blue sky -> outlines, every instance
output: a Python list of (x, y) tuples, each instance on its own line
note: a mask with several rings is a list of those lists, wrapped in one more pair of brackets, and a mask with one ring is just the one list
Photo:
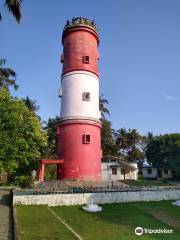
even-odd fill
[(109, 102), (110, 118), (115, 129), (123, 127), (130, 128), (135, 128), (144, 134), (151, 130), (156, 134), (174, 132), (180, 132), (180, 10), (180, 0), (106, 0), (102, 1), (66, 0), (38, 0), (24, 1), (22, 7), (23, 18), (19, 26), (9, 13), (5, 11), (1, 0), (0, 7), (3, 19), (0, 25), (0, 57), (6, 58), (8, 66), (12, 67), (18, 73), (17, 82), (20, 86), (17, 92), (12, 91), (13, 95), (20, 97), (24, 97), (28, 96), (37, 101), (40, 106), (39, 115), (45, 120), (60, 114), (60, 100), (58, 97), (58, 89), (60, 85), (60, 76), (61, 72), (60, 55), (62, 51), (61, 40), (62, 31), (67, 19), (74, 17), (81, 16), (95, 20), (98, 26), (100, 35), (100, 74), (101, 78), (100, 91)]

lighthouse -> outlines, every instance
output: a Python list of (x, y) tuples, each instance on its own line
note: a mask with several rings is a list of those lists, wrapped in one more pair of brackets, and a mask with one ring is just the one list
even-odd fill
[(101, 159), (102, 155), (101, 146), (101, 120), (100, 122), (101, 115), (99, 108), (99, 73), (98, 69), (99, 51), (98, 53), (99, 38), (96, 25), (93, 21), (79, 17), (77, 18), (73, 18), (72, 21), (67, 21), (63, 31), (62, 38), (63, 52), (61, 56), (62, 69), (60, 94), (61, 100), (61, 106), (60, 121), (57, 128), (57, 148), (58, 158), (63, 160), (62, 166), (59, 170), (59, 175), (61, 179), (99, 180), (101, 176)]

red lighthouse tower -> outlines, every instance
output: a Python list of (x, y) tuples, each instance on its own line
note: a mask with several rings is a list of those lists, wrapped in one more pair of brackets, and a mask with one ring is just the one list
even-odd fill
[(99, 38), (96, 26), (94, 22), (84, 18), (73, 18), (71, 22), (68, 21), (64, 28), (62, 37), (63, 53), (61, 56), (61, 61), (63, 65), (61, 80), (61, 88), (60, 92), (61, 100), (61, 108), (60, 121), (57, 130), (58, 145), (57, 150), (59, 159), (64, 159), (62, 166), (60, 175), (62, 179), (76, 179), (93, 180), (100, 179), (101, 173), (101, 145), (100, 136), (101, 124), (100, 119), (101, 115), (99, 109), (99, 79), (98, 64), (99, 54), (98, 52)]

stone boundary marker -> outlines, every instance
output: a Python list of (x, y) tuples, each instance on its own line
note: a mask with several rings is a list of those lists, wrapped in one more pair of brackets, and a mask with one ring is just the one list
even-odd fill
[(150, 190), (132, 191), (110, 192), (89, 193), (59, 194), (47, 194), (39, 195), (23, 193), (23, 192), (19, 193), (15, 191), (13, 193), (13, 205), (37, 205), (60, 206), (83, 205), (92, 202), (99, 204), (114, 203), (130, 202), (149, 201), (175, 200), (180, 199), (180, 189), (172, 189), (166, 190)]

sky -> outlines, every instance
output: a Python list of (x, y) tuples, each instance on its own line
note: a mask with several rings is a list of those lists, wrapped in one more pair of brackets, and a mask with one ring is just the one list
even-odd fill
[(60, 62), (60, 56), (62, 52), (61, 36), (66, 20), (81, 16), (87, 18), (94, 19), (98, 26), (100, 38), (100, 44), (99, 48), (100, 54), (99, 68), (100, 72), (100, 92), (109, 102), (110, 117), (107, 118), (112, 122), (113, 129), (126, 128), (135, 128), (142, 134), (149, 132), (156, 134), (176, 132), (180, 132), (180, 0), (174, 0), (93, 0), (89, 1), (79, 0), (45, 0), (24, 0), (22, 6), (22, 19), (19, 25), (3, 6), (4, 1), (0, 0), (0, 10), (3, 18), (0, 24), (0, 57), (7, 59), (7, 66), (13, 68), (17, 73), (17, 83), (20, 87), (15, 93), (12, 89), (11, 91), (14, 96), (24, 98), (27, 96), (36, 101), (40, 108), (38, 112), (42, 119), (47, 121), (50, 116), (52, 118), (60, 114), (60, 100), (58, 97), (58, 90), (60, 87), (60, 78), (62, 66)]

